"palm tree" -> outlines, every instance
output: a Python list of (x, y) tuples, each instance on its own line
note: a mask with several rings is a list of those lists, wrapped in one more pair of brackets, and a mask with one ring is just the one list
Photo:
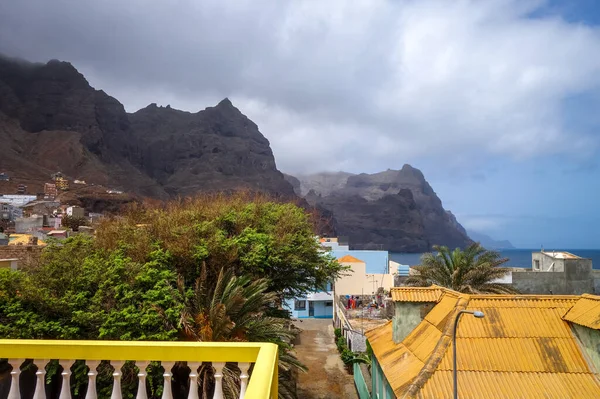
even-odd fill
[(464, 251), (458, 248), (451, 252), (446, 246), (433, 246), (434, 252), (424, 254), (421, 259), (421, 265), (413, 268), (419, 273), (408, 278), (405, 284), (413, 286), (427, 286), (435, 284), (468, 294), (495, 294), (518, 293), (512, 286), (493, 282), (495, 280), (504, 276), (508, 273), (510, 269), (500, 266), (507, 262), (508, 258), (501, 258), (499, 253), (495, 251), (488, 251), (477, 242), (468, 246)]
[[(289, 320), (267, 316), (266, 312), (278, 299), (275, 293), (266, 291), (269, 287), (269, 280), (265, 279), (252, 280), (249, 276), (235, 276), (232, 272), (221, 270), (215, 283), (210, 284), (204, 266), (192, 289), (186, 287), (181, 278), (179, 284), (179, 290), (187, 300), (181, 315), (180, 322), (183, 339), (197, 341), (230, 341), (271, 342), (279, 345), (279, 369), (280, 381), (279, 397), (284, 398), (295, 398), (295, 389), (291, 384), (294, 380), (288, 376), (297, 371), (305, 371), (306, 367), (294, 356), (291, 343), (295, 335), (289, 324)], [(236, 364), (227, 363), (223, 373), (224, 391), (226, 397), (239, 397), (239, 369)], [(199, 379), (204, 398), (210, 397), (213, 383), (213, 368), (203, 365), (200, 370)]]

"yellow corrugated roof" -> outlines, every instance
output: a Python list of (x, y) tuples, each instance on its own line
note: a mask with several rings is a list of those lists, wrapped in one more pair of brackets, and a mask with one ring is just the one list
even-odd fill
[[(32, 236), (28, 234), (11, 234), (10, 236), (10, 240), (8, 245), (28, 245), (29, 239)], [(37, 245), (41, 246), (45, 246), (46, 244), (43, 240), (39, 239), (38, 239), (37, 243), (39, 243)]]
[(584, 294), (568, 312), (564, 315), (563, 319), (589, 328), (600, 330), (600, 296), (596, 296), (587, 294)]
[(341, 263), (364, 263), (364, 261), (350, 255), (346, 255), (338, 259), (338, 262)]
[[(379, 364), (397, 397), (418, 398), (444, 398), (452, 396), (452, 351), (451, 332), (456, 312), (462, 309), (483, 311), (485, 316), (482, 320), (466, 315), (462, 316), (457, 336), (459, 394), (460, 398), (600, 398), (600, 382), (594, 370), (590, 368), (567, 321), (571, 317), (589, 324), (590, 314), (598, 316), (600, 309), (590, 303), (600, 304), (600, 298), (587, 295), (581, 296), (474, 295), (464, 295), (439, 287), (430, 287), (431, 295), (435, 298), (435, 291), (442, 291), (439, 301), (416, 328), (399, 344), (392, 342), (392, 323), (365, 332)], [(406, 288), (401, 294), (411, 297)], [(419, 298), (426, 294), (421, 291)]]
[(430, 287), (397, 287), (391, 288), (391, 293), (393, 301), (406, 302), (438, 302), (443, 292), (443, 290), (439, 287), (434, 285)]

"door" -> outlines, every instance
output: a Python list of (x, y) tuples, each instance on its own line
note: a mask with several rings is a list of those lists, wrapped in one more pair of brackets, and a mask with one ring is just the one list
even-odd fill
[(313, 301), (309, 301), (309, 317), (314, 317), (314, 303)]

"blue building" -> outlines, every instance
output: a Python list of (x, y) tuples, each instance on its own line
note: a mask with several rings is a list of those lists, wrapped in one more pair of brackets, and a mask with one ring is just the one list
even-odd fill
[(306, 297), (295, 298), (286, 300), (284, 305), (287, 310), (291, 311), (293, 318), (333, 318), (333, 291), (332, 284), (328, 284), (325, 290), (308, 294)]

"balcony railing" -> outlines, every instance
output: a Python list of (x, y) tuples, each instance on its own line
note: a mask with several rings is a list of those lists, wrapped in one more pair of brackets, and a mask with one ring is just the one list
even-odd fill
[[(101, 361), (109, 361), (114, 369), (111, 399), (121, 399), (121, 369), (126, 361), (134, 361), (139, 369), (138, 377), (139, 381), (136, 399), (147, 399), (146, 384), (146, 368), (151, 361), (160, 361), (164, 370), (164, 386), (162, 399), (172, 399), (171, 385), (172, 371), (175, 362), (186, 362), (191, 371), (189, 375), (190, 385), (187, 399), (198, 399), (198, 370), (203, 363), (211, 363), (214, 370), (215, 387), (213, 399), (223, 399), (223, 369), (228, 362), (236, 362), (240, 370), (240, 399), (278, 399), (278, 346), (270, 343), (165, 342), (35, 340), (0, 340), (0, 358), (6, 358), (12, 367), (10, 388), (8, 399), (22, 399), (19, 385), (20, 367), (27, 359), (33, 359), (33, 364), (37, 367), (34, 399), (45, 399), (45, 367), (50, 360), (57, 360), (63, 369), (60, 399), (71, 399), (70, 379), (72, 366), (76, 360), (84, 360), (89, 369), (86, 399), (97, 399), (96, 384), (97, 368)], [(250, 378), (248, 371), (254, 363)]]

